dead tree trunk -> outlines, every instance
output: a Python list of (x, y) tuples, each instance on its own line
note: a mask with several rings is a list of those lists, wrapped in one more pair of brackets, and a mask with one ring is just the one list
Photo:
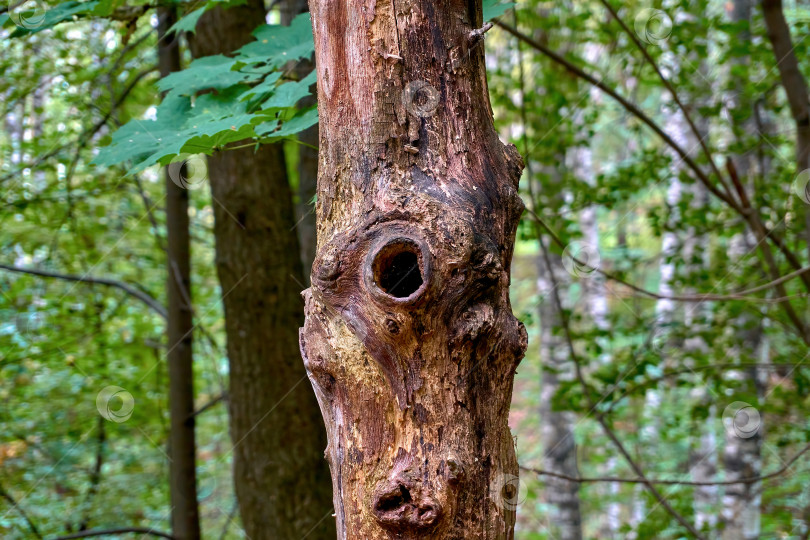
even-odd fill
[[(196, 454), (193, 379), (193, 357), (192, 353), (193, 331), (190, 278), (190, 242), (188, 209), (189, 193), (172, 177), (175, 173), (167, 168), (164, 172), (166, 191), (167, 263), (167, 322), (170, 420), (171, 424), (169, 440), (171, 519), (173, 536), (180, 540), (194, 540), (200, 538), (199, 514), (196, 487)], [(176, 36), (168, 36), (167, 32), (176, 21), (176, 11), (173, 6), (158, 9), (158, 46), (159, 68), (162, 78), (180, 69), (179, 41)]]
[(507, 421), (514, 371), (527, 346), (527, 332), (512, 314), (508, 296), (509, 272), (517, 223), (524, 207), (516, 191), (523, 161), (514, 147), (502, 145), (494, 131), (487, 91), (481, 35), (481, 1), (433, 1), (311, 0), (320, 110), (320, 165), (318, 183), (318, 251), (306, 297), (306, 323), (301, 332), (301, 350), (327, 426), (338, 534), (341, 539), (433, 538), (512, 539), (517, 501), (517, 461)]

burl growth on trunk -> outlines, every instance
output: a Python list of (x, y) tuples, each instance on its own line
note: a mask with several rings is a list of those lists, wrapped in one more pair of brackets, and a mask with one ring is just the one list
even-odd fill
[(493, 129), (484, 71), (480, 3), (455, 1), (312, 0), (311, 5), (316, 47), (321, 135), (318, 192), (318, 254), (312, 270), (312, 287), (305, 292), (306, 321), (301, 333), (301, 352), (325, 420), (329, 440), (326, 455), (332, 471), (336, 519), (340, 538), (359, 539), (417, 538), (511, 539), (514, 524), (517, 465), (508, 419), (514, 373), (528, 343), (524, 327), (512, 314), (508, 294), (515, 231), (523, 206), (516, 191), (523, 163), (514, 147), (502, 145)]

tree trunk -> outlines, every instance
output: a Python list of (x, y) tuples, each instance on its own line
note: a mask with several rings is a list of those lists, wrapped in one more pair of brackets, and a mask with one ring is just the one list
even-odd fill
[(516, 229), (523, 207), (516, 190), (523, 162), (514, 147), (501, 144), (493, 128), (480, 38), (482, 22), (481, 1), (459, 2), (314, 0), (310, 3), (316, 47), (321, 136), (318, 185), (318, 252), (312, 272), (312, 288), (305, 292), (307, 321), (301, 332), (301, 350), (326, 422), (339, 539), (434, 538), (483, 539), (512, 538), (517, 504), (517, 461), (507, 421), (515, 369), (527, 346), (527, 332), (512, 314), (508, 296), (509, 272)]
[[(200, 538), (200, 529), (196, 487), (196, 457), (192, 352), (193, 330), (190, 278), (190, 242), (188, 208), (189, 193), (176, 178), (183, 170), (175, 171), (170, 167), (164, 170), (166, 193), (167, 260), (167, 322), (170, 419), (169, 454), (172, 535), (179, 540), (194, 540)], [(175, 36), (167, 37), (167, 31), (176, 21), (175, 7), (165, 7), (158, 10), (158, 44), (159, 68), (162, 78), (180, 69), (179, 41)]]
[[(775, 55), (783, 86), (785, 90), (792, 115), (797, 127), (796, 142), (796, 150), (797, 174), (810, 168), (810, 95), (806, 81), (800, 69), (789, 29), (783, 13), (782, 0), (762, 0), (761, 4), (768, 35)], [(810, 209), (804, 208), (804, 212), (809, 255), (810, 253)], [(804, 186), (805, 192), (810, 188)]]
[[(541, 440), (544, 451), (543, 469), (573, 477), (579, 477), (576, 446), (573, 429), (575, 414), (569, 411), (553, 410), (552, 401), (560, 386), (561, 380), (572, 378), (574, 369), (564, 336), (558, 331), (562, 324), (561, 315), (552, 295), (555, 284), (561, 300), (566, 299), (570, 277), (566, 275), (559, 255), (547, 252), (548, 263), (542, 253), (538, 262), (538, 292), (542, 299), (539, 306), (541, 328), (540, 345), (540, 362), (544, 368), (541, 381), (540, 400)], [(582, 538), (582, 528), (579, 495), (579, 483), (549, 476), (545, 481), (546, 500), (552, 509), (549, 521), (555, 537), (564, 540), (578, 540)], [(551, 245), (549, 239), (545, 239), (545, 246)]]
[[(305, 285), (309, 286), (310, 274), (316, 251), (316, 222), (313, 201), (315, 197), (317, 184), (319, 131), (317, 124), (298, 134), (298, 187), (297, 191), (298, 201), (296, 205), (296, 223), (295, 228), (299, 239), (301, 260), (303, 264)], [(306, 0), (285, 0), (281, 5), (281, 23), (288, 26), (295, 16), (308, 10), (308, 4)], [(314, 69), (314, 63), (303, 59), (294, 68), (300, 81)], [(305, 108), (316, 104), (316, 96), (307, 96), (298, 103), (300, 107)]]
[[(761, 448), (763, 441), (763, 431), (758, 429), (752, 433), (748, 429), (755, 425), (753, 417), (739, 429), (737, 425), (739, 419), (748, 417), (745, 410), (739, 417), (733, 409), (725, 408), (723, 416), (725, 427), (725, 446), (723, 454), (723, 463), (728, 481), (759, 476), (762, 472)], [(759, 538), (761, 530), (761, 483), (725, 485), (721, 508), (722, 536), (723, 540), (751, 540)], [(737, 350), (731, 355), (741, 361), (757, 362), (768, 340), (763, 331), (763, 322), (746, 311), (733, 321), (736, 335), (740, 337)], [(737, 135), (743, 140), (753, 139), (758, 133), (752, 104), (741, 97), (731, 97), (729, 105), (731, 109), (750, 111), (748, 118), (737, 126)], [(756, 369), (728, 371), (724, 376), (731, 380), (742, 380), (742, 395), (761, 397), (764, 389)], [(756, 187), (753, 178), (753, 149), (736, 157), (736, 168), (748, 194), (754, 201)], [(733, 258), (741, 261), (756, 248), (757, 242), (753, 232), (745, 232), (732, 238), (729, 251)], [(733, 22), (751, 21), (752, 0), (734, 0), (731, 16)], [(739, 37), (744, 40), (750, 38), (750, 32), (745, 32)], [(761, 419), (756, 418), (756, 427), (760, 428)], [(764, 180), (766, 171), (759, 171)], [(759, 403), (753, 402), (752, 406), (757, 407)], [(749, 62), (744, 57), (741, 62)]]
[[(334, 540), (335, 532), (328, 467), (321, 452), (327, 440), (316, 400), (306, 384), (306, 374), (299, 360), (297, 329), (303, 321), (303, 303), (298, 292), (303, 288), (303, 275), (295, 230), (294, 208), (281, 144), (222, 151), (207, 159), (215, 219), (216, 264), (223, 295), (230, 373), (229, 407), (231, 436), (234, 444), (234, 483), (244, 530), (251, 539), (283, 539)], [(194, 56), (228, 54), (251, 40), (251, 31), (265, 19), (263, 2), (251, 0), (247, 4), (226, 9), (214, 8), (202, 16), (191, 44)]]

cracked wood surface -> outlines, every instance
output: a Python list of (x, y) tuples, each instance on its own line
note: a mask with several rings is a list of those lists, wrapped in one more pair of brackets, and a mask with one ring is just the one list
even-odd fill
[(312, 0), (320, 115), (320, 145), (318, 189), (318, 252), (312, 271), (312, 287), (305, 292), (306, 322), (299, 335), (302, 355), (325, 420), (339, 538), (356, 539), (419, 538), (512, 539), (518, 469), (508, 419), (514, 373), (527, 345), (526, 331), (512, 314), (508, 293), (515, 232), (523, 207), (516, 189), (524, 163), (514, 147), (502, 144), (494, 131), (485, 78), (480, 2), (436, 1)]

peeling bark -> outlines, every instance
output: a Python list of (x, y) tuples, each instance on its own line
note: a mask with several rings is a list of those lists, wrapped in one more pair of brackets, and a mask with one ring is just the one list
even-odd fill
[(300, 334), (301, 351), (326, 422), (329, 441), (326, 452), (331, 468), (339, 538), (452, 538), (479, 539), (512, 538), (517, 502), (517, 462), (507, 421), (515, 369), (527, 346), (527, 332), (512, 314), (508, 296), (509, 272), (516, 229), (523, 207), (517, 189), (523, 162), (515, 148), (499, 142), (493, 126), (485, 79), (483, 48), (472, 32), (482, 26), (481, 2), (313, 0), (310, 5), (315, 38), (320, 114), (320, 154), (317, 209), (318, 249), (306, 298), (306, 323)]

